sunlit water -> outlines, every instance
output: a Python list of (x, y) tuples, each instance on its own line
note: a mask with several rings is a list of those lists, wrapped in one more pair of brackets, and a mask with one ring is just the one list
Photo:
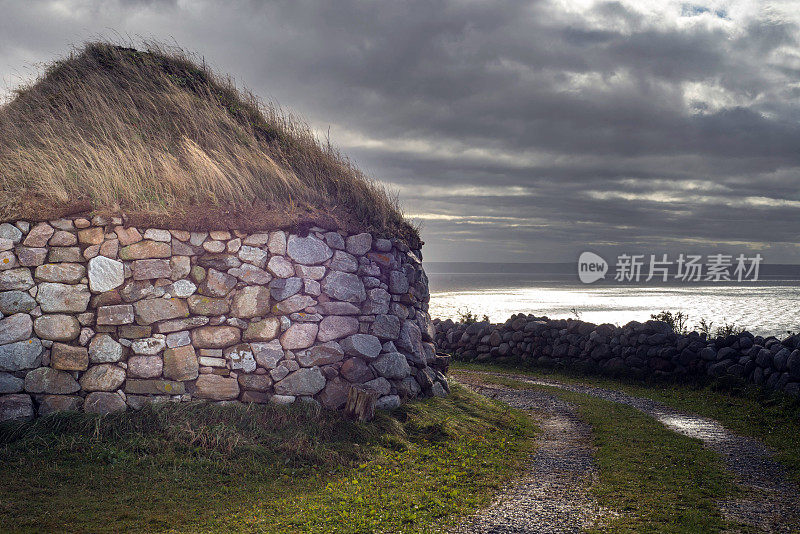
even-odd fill
[(527, 313), (554, 318), (576, 317), (575, 311), (581, 320), (622, 325), (632, 320), (644, 321), (662, 310), (681, 311), (689, 316), (688, 326), (692, 328), (703, 318), (713, 322), (714, 328), (728, 322), (745, 327), (754, 334), (782, 336), (788, 331), (800, 331), (800, 281), (788, 279), (767, 280), (737, 284), (674, 285), (584, 285), (568, 276), (551, 275), (436, 273), (429, 273), (431, 292), (431, 317), (455, 318), (461, 310), (468, 310), (479, 316), (486, 314), (494, 322), (504, 321), (514, 313)]

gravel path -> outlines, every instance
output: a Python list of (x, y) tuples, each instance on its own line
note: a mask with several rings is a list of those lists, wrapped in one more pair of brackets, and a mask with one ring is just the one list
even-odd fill
[(537, 437), (537, 447), (533, 458), (525, 473), (504, 490), (489, 507), (468, 518), (451, 531), (458, 534), (553, 533), (579, 532), (592, 525), (605, 514), (591, 497), (587, 490), (596, 475), (596, 469), (592, 459), (591, 428), (577, 418), (572, 405), (549, 393), (532, 390), (519, 390), (484, 384), (463, 376), (460, 381), (480, 393), (521, 409), (528, 410), (541, 428), (541, 432)]
[[(680, 412), (653, 400), (629, 395), (615, 390), (583, 385), (567, 384), (547, 379), (536, 379), (523, 375), (497, 374), (504, 377), (537, 385), (549, 386), (589, 395), (630, 406), (653, 417), (675, 432), (701, 440), (709, 448), (721, 454), (727, 465), (745, 491), (739, 498), (724, 501), (720, 503), (721, 512), (726, 519), (766, 532), (797, 532), (800, 527), (800, 491), (788, 478), (783, 467), (774, 460), (774, 453), (759, 441), (736, 434), (711, 419)], [(462, 380), (494, 373), (461, 372)]]

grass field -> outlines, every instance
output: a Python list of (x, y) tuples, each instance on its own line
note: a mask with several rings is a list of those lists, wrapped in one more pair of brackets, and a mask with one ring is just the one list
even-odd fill
[(82, 414), (63, 414), (0, 428), (0, 531), (114, 531), (234, 532), (243, 531), (288, 532), (424, 532), (436, 524), (447, 523), (489, 502), (496, 490), (514, 474), (531, 452), (535, 429), (527, 416), (455, 386), (451, 397), (411, 403), (391, 414), (380, 413), (373, 424), (350, 423), (333, 414), (308, 407), (175, 405), (98, 418)]

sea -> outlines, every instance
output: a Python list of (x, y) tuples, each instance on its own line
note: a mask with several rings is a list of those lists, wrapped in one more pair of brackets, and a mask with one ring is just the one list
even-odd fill
[(590, 284), (583, 284), (578, 277), (576, 263), (492, 263), (426, 262), (424, 267), (429, 278), (431, 291), (430, 312), (432, 317), (456, 319), (461, 313), (470, 312), (481, 318), (485, 315), (493, 322), (502, 322), (516, 312), (552, 318), (578, 318), (584, 321), (622, 325), (632, 320), (645, 321), (661, 311), (680, 312), (688, 316), (687, 326), (693, 330), (703, 319), (715, 328), (731, 324), (749, 331), (755, 335), (783, 337), (789, 332), (800, 332), (800, 265), (761, 265), (758, 280), (685, 282), (681, 281), (619, 282), (610, 276)]

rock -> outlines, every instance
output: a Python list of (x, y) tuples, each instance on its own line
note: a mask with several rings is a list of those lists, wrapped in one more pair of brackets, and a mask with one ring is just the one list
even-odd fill
[(183, 279), (176, 281), (167, 288), (167, 292), (173, 297), (178, 298), (186, 298), (191, 296), (197, 291), (197, 286), (189, 280)]
[(49, 246), (73, 246), (77, 244), (78, 240), (76, 235), (70, 232), (61, 230), (55, 232), (48, 242)]
[(275, 279), (270, 284), (270, 291), (272, 298), (278, 301), (282, 301), (300, 292), (303, 288), (303, 282), (301, 278), (295, 277), (289, 277), (291, 278)]
[(411, 371), (405, 356), (399, 352), (395, 352), (380, 355), (373, 363), (373, 367), (379, 375), (389, 379), (401, 380), (410, 375)]
[(146, 280), (162, 278), (169, 278), (172, 272), (170, 260), (166, 259), (145, 259), (133, 261), (132, 266), (133, 276), (134, 280)]
[[(24, 246), (37, 248), (46, 246), (51, 236), (54, 234), (55, 230), (48, 223), (39, 223), (31, 229), (23, 243)], [(13, 242), (19, 242), (22, 233), (17, 230), (19, 237), (16, 237), (16, 241), (13, 237), (9, 237)], [(1, 234), (0, 237), (7, 237)]]
[(192, 330), (192, 337), (193, 345), (197, 348), (222, 348), (237, 344), (241, 339), (241, 332), (237, 327), (221, 325), (223, 326), (205, 326)]
[(297, 353), (297, 361), (301, 367), (312, 367), (325, 365), (341, 361), (344, 357), (344, 351), (337, 342), (329, 342), (314, 346), (306, 350), (301, 351)]
[(185, 300), (173, 298), (169, 299), (158, 298), (137, 301), (133, 305), (137, 323), (141, 325), (148, 325), (160, 321), (171, 319), (189, 317), (189, 310)]
[(161, 356), (147, 356), (136, 355), (128, 357), (128, 362), (127, 378), (156, 378), (162, 376), (163, 366), (163, 361)]
[(421, 364), (425, 362), (425, 351), (422, 345), (421, 338), (421, 333), (417, 324), (411, 320), (407, 320), (403, 322), (400, 334), (395, 343), (399, 349), (411, 354), (414, 363)]
[(34, 275), (37, 280), (48, 282), (55, 282), (69, 284), (75, 284), (80, 282), (86, 275), (86, 269), (83, 265), (76, 263), (61, 263), (57, 264), (47, 264), (37, 267)]
[(124, 411), (126, 408), (126, 403), (119, 394), (106, 392), (93, 392), (86, 396), (83, 407), (86, 413), (106, 414), (119, 411)]
[(337, 300), (349, 302), (363, 302), (366, 298), (366, 292), (363, 283), (357, 275), (350, 273), (345, 273), (337, 271), (331, 271), (324, 279), (322, 283), (322, 291), (327, 295)]
[(0, 270), (9, 270), (15, 268), (19, 266), (16, 256), (13, 251), (4, 251), (0, 253)]
[(10, 291), (0, 292), (0, 314), (7, 315), (11, 315), (19, 313), (28, 313), (36, 307), (36, 301), (25, 291), (14, 290)]
[(185, 386), (183, 382), (179, 382), (164, 380), (150, 380), (130, 379), (125, 382), (125, 393), (137, 395), (156, 395), (160, 394), (177, 395), (185, 394)]
[(0, 271), (0, 291), (22, 290), (26, 291), (31, 288), (34, 284), (30, 269), (26, 268), (18, 268), (15, 269)]
[(51, 263), (71, 262), (76, 263), (82, 262), (84, 258), (81, 253), (81, 249), (78, 247), (49, 247), (48, 252), (47, 261)]
[(305, 395), (314, 395), (322, 390), (326, 386), (326, 381), (319, 368), (302, 368), (291, 373), (273, 386), (277, 395), (290, 395), (294, 396)]
[(121, 226), (116, 226), (114, 230), (121, 245), (126, 246), (139, 242), (143, 239), (139, 231), (134, 227), (130, 227), (126, 228)]
[(294, 265), (283, 256), (272, 256), (267, 264), (267, 270), (275, 276), (279, 278), (288, 278), (293, 276), (295, 272)]
[(191, 337), (189, 331), (180, 331), (174, 332), (166, 336), (166, 344), (168, 348), (174, 348), (189, 345), (191, 344)]
[(32, 400), (29, 394), (23, 394), (0, 395), (0, 422), (19, 420), (25, 420), (33, 418), (34, 413)]
[(217, 298), (199, 295), (193, 295), (187, 299), (188, 305), (192, 314), (200, 315), (215, 316), (227, 314), (230, 310), (230, 305), (228, 299), (222, 298)]
[(243, 238), (242, 244), (249, 246), (260, 247), (266, 245), (268, 242), (270, 237), (268, 233), (260, 233), (252, 234), (247, 236)]
[[(2, 223), (0, 226), (0, 238), (9, 240), (13, 243), (19, 243), (23, 235), (20, 229), (10, 223)], [(46, 237), (49, 239), (49, 236)]]
[(394, 340), (399, 337), (401, 327), (400, 320), (397, 316), (384, 314), (375, 316), (375, 321), (371, 324), (370, 329), (371, 333), (380, 339), (389, 340)]
[(199, 292), (204, 295), (215, 297), (225, 297), (236, 285), (237, 279), (229, 274), (210, 268), (204, 281), (201, 285)]
[(381, 351), (381, 344), (377, 337), (367, 334), (354, 334), (344, 339), (340, 344), (347, 355), (354, 356), (370, 360), (377, 358)]
[(66, 394), (75, 393), (81, 389), (81, 385), (72, 377), (70, 373), (46, 367), (40, 367), (27, 373), (25, 377), (25, 391), (31, 393)]
[(193, 380), (198, 377), (199, 366), (194, 347), (190, 345), (183, 346), (164, 350), (164, 364), (163, 373), (165, 378), (177, 381), (182, 381)]
[(6, 372), (0, 372), (0, 395), (14, 393), (22, 392), (24, 388), (24, 380)]
[(273, 340), (267, 343), (261, 342), (251, 343), (251, 348), (258, 366), (268, 369), (274, 369), (284, 357), (284, 351), (278, 340)]
[(125, 370), (113, 364), (100, 364), (91, 367), (80, 377), (80, 385), (82, 389), (88, 392), (95, 391), (115, 391), (122, 385), (125, 380)]
[(198, 258), (197, 264), (201, 267), (212, 268), (221, 271), (227, 271), (230, 269), (242, 267), (242, 262), (236, 257), (229, 254), (206, 254)]
[(313, 265), (322, 263), (332, 257), (332, 251), (324, 242), (313, 236), (303, 237), (295, 235), (291, 235), (288, 240), (287, 245), (287, 255), (297, 263), (305, 265)]
[(402, 380), (397, 387), (399, 395), (404, 398), (411, 399), (416, 398), (420, 394), (421, 390), (420, 386), (415, 379), (411, 375)]
[(389, 274), (389, 292), (393, 294), (404, 294), (408, 293), (409, 289), (409, 284), (407, 279), (405, 275), (402, 271), (391, 271)]
[(102, 243), (104, 239), (104, 231), (102, 227), (92, 227), (90, 228), (83, 229), (78, 232), (78, 240), (81, 244), (88, 245), (98, 245)]
[(91, 295), (86, 285), (69, 285), (58, 283), (39, 283), (36, 299), (44, 313), (81, 313), (86, 311)]
[(300, 295), (298, 294), (278, 303), (273, 307), (272, 312), (277, 315), (287, 315), (304, 309), (317, 304), (317, 301), (310, 297), (305, 295)]
[(344, 272), (355, 273), (358, 269), (358, 261), (354, 256), (345, 252), (337, 250), (334, 254), (330, 266), (331, 269)]
[(212, 374), (203, 374), (198, 377), (195, 384), (195, 390), (194, 395), (199, 398), (213, 400), (232, 400), (237, 398), (240, 391), (238, 383), (236, 378), (230, 378)]
[(191, 259), (187, 256), (179, 256), (173, 255), (170, 259), (171, 270), (170, 279), (178, 281), (190, 275), (191, 271)]
[(56, 341), (70, 341), (76, 339), (80, 333), (81, 329), (79, 321), (72, 315), (55, 314), (53, 315), (43, 315), (37, 318), (34, 322), (34, 330), (38, 338)]
[(268, 375), (239, 374), (238, 381), (242, 389), (258, 391), (268, 391), (272, 385), (272, 381)]
[(319, 400), (327, 409), (337, 410), (342, 408), (346, 403), (350, 387), (353, 385), (338, 376), (333, 379), (328, 381), (324, 389), (319, 395)]
[(168, 243), (145, 240), (122, 247), (119, 252), (119, 258), (123, 260), (135, 260), (155, 258), (170, 258), (172, 255), (172, 246)]
[(230, 269), (227, 273), (247, 284), (263, 285), (268, 283), (272, 280), (272, 276), (267, 271), (245, 262), (241, 267)]
[(78, 396), (66, 395), (42, 395), (36, 398), (39, 404), (38, 415), (43, 416), (49, 415), (53, 413), (69, 411), (74, 412), (80, 411), (83, 405), (84, 399)]
[(349, 302), (334, 302), (328, 302), (318, 303), (314, 311), (323, 315), (360, 315), (361, 311), (359, 307)]
[(135, 354), (152, 355), (158, 354), (165, 349), (166, 345), (165, 339), (163, 335), (159, 337), (152, 337), (136, 340), (131, 345), (131, 349)]
[(357, 318), (352, 316), (345, 316), (329, 315), (324, 317), (320, 323), (317, 339), (322, 342), (327, 342), (346, 337), (359, 332), (359, 322)]
[(144, 239), (149, 240), (161, 242), (171, 242), (172, 236), (169, 230), (157, 229), (147, 229), (144, 235)]
[(377, 252), (381, 252), (385, 253), (387, 252), (391, 252), (392, 248), (392, 244), (390, 240), (386, 239), (376, 239), (373, 243), (373, 247)]
[(382, 397), (377, 400), (375, 405), (375, 409), (385, 410), (389, 411), (397, 409), (401, 404), (401, 398), (397, 395), (387, 395)]
[(0, 346), (25, 340), (31, 337), (33, 330), (33, 322), (29, 314), (18, 313), (0, 320)]
[(295, 270), (296, 276), (305, 279), (310, 279), (315, 281), (320, 280), (324, 277), (326, 270), (325, 266), (316, 266), (296, 265)]
[(279, 255), (281, 256), (286, 254), (286, 234), (282, 231), (276, 231), (270, 233), (269, 239), (267, 245), (270, 254), (275, 255)]
[(229, 347), (224, 353), (225, 358), (230, 362), (230, 368), (233, 370), (240, 370), (246, 373), (251, 373), (255, 371), (257, 366), (250, 344), (246, 343), (242, 343), (233, 347)]
[(102, 306), (98, 308), (97, 317), (97, 325), (124, 325), (133, 323), (134, 319), (134, 309), (133, 305), (123, 304), (118, 305)]
[(390, 394), (391, 389), (391, 385), (387, 379), (382, 377), (378, 377), (363, 384), (364, 387), (369, 389), (381, 396)]
[(294, 323), (281, 335), (280, 340), (282, 347), (287, 350), (292, 350), (308, 348), (314, 343), (318, 332), (318, 325), (315, 323)]
[(359, 358), (353, 357), (346, 360), (340, 369), (340, 372), (343, 377), (349, 381), (355, 383), (361, 383), (374, 379), (374, 374), (366, 362)]
[(233, 298), (231, 308), (231, 315), (238, 318), (251, 318), (266, 315), (270, 308), (270, 292), (266, 287), (260, 286), (247, 286), (237, 291)]
[(27, 369), (37, 368), (41, 363), (41, 357), (43, 349), (40, 339), (32, 338), (26, 340), (0, 345), (0, 371), (8, 371), (12, 372)]
[(88, 367), (89, 361), (87, 348), (81, 347), (77, 347), (59, 343), (54, 343), (51, 349), (51, 359), (50, 364), (54, 369), (68, 371), (85, 371)]
[(372, 247), (372, 236), (368, 233), (360, 233), (360, 234), (349, 236), (346, 241), (346, 248), (347, 252), (358, 256), (363, 255), (370, 251)]
[(281, 405), (287, 405), (295, 403), (296, 398), (295, 396), (287, 395), (273, 395), (270, 399), (270, 403)]
[(274, 339), (280, 334), (280, 322), (278, 318), (274, 317), (269, 317), (260, 321), (250, 323), (244, 333), (244, 341), (269, 341)]
[(269, 254), (259, 248), (248, 246), (242, 246), (239, 250), (237, 255), (240, 260), (262, 269), (265, 267)]
[(169, 320), (158, 323), (155, 327), (155, 331), (159, 333), (169, 333), (181, 330), (186, 330), (198, 327), (203, 326), (209, 323), (209, 318), (200, 316), (188, 317), (190, 318)]

